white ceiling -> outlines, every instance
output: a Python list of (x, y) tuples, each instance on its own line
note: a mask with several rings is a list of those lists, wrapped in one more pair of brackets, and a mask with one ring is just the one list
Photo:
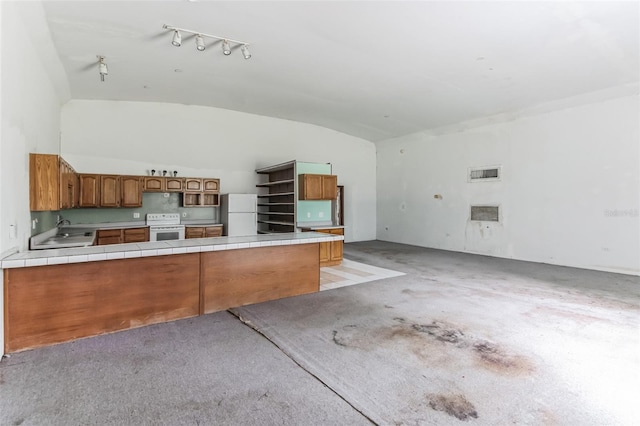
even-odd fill
[[(538, 104), (639, 81), (639, 2), (594, 2), (464, 2), (342, 1), (296, 2), (288, 1), (224, 2), (200, 1), (44, 1), (45, 16), (68, 79), (72, 98), (167, 102), (210, 106), (315, 124), (373, 141), (380, 140), (488, 116), (521, 110)], [(166, 24), (250, 42), (251, 59), (244, 60), (238, 48), (229, 56), (222, 55), (221, 46), (208, 39), (205, 52), (197, 52), (194, 40), (184, 34), (181, 48), (171, 46), (171, 33), (161, 28)], [(95, 55), (104, 55), (110, 71), (104, 83), (100, 82)]]

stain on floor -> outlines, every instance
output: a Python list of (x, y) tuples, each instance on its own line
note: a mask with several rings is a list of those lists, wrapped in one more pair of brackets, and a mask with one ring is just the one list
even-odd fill
[(473, 344), (473, 350), (479, 359), (481, 365), (496, 372), (511, 375), (525, 375), (531, 373), (534, 369), (532, 364), (528, 359), (523, 356), (511, 354), (500, 347), (490, 342), (484, 341), (480, 341)]
[(355, 349), (368, 351), (388, 345), (396, 345), (401, 341), (415, 355), (430, 365), (445, 365), (461, 353), (454, 354), (446, 351), (453, 349), (464, 351), (471, 356), (479, 366), (494, 373), (512, 376), (520, 376), (529, 374), (535, 371), (533, 362), (527, 357), (514, 353), (508, 349), (496, 343), (466, 335), (459, 327), (441, 320), (434, 320), (430, 323), (424, 324), (412, 322), (402, 317), (394, 317), (394, 325), (372, 328), (351, 324), (332, 331), (332, 340), (336, 345), (349, 349)]
[(478, 414), (473, 404), (467, 400), (465, 396), (461, 394), (452, 394), (448, 395), (440, 394), (427, 394), (426, 396), (429, 406), (434, 410), (443, 412), (460, 420), (465, 421), (478, 418)]

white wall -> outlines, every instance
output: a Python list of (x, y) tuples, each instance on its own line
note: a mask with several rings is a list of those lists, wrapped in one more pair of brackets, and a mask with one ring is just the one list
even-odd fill
[(376, 173), (375, 146), (371, 142), (313, 125), (208, 107), (160, 103), (74, 100), (63, 106), (61, 118), (62, 136), (62, 155), (79, 172), (147, 174), (150, 169), (163, 170), (177, 170), (180, 176), (208, 176), (221, 178), (221, 192), (256, 192), (257, 176), (254, 171), (258, 167), (294, 160), (331, 163), (341, 185), (345, 185), (345, 237), (347, 241), (371, 240), (376, 238)]
[[(2, 95), (0, 139), (0, 227), (0, 254), (26, 249), (30, 230), (28, 156), (29, 152), (57, 153), (59, 148), (60, 105), (68, 95), (68, 90), (60, 62), (48, 36), (48, 28), (44, 20), (42, 6), (34, 2), (0, 2), (1, 20), (1, 66), (0, 89)], [(16, 237), (10, 236), (9, 229), (12, 224), (16, 229)], [(3, 336), (0, 332), (0, 352), (4, 347)], [(0, 330), (4, 329), (2, 313), (0, 317)], [(27, 32), (25, 25), (27, 21), (33, 28)], [(0, 306), (5, 306), (2, 302), (2, 292), (0, 292)]]
[[(441, 249), (640, 275), (640, 161), (639, 102), (637, 92), (631, 95), (547, 113), (440, 135), (420, 133), (382, 142), (377, 145), (378, 239)], [(473, 222), (469, 220), (469, 206), (476, 203), (500, 204), (502, 211), (501, 223)], [(467, 167), (503, 165), (503, 178), (501, 182), (467, 183)], [(443, 199), (434, 199), (435, 194), (441, 194)]]

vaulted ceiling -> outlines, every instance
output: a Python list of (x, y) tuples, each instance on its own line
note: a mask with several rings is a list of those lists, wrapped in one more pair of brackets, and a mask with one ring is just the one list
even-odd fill
[[(51, 35), (67, 75), (72, 98), (167, 102), (210, 106), (315, 124), (373, 141), (380, 140), (488, 116), (516, 111), (546, 102), (639, 81), (639, 2), (591, 1), (584, 2), (394, 1), (254, 1), (45, 1), (44, 10)], [(206, 38), (206, 51), (196, 51), (194, 39), (183, 33), (182, 47), (171, 46), (172, 33), (162, 29), (164, 24), (249, 42), (252, 58), (245, 61), (237, 45), (230, 56), (223, 56), (220, 43)], [(96, 55), (103, 55), (110, 71), (103, 83), (99, 79)]]

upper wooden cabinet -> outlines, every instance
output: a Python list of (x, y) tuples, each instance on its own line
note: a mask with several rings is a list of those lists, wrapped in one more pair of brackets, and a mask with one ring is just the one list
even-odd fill
[(337, 196), (337, 176), (333, 175), (301, 174), (299, 177), (299, 200), (334, 200)]
[(185, 178), (171, 177), (167, 177), (145, 176), (144, 181), (143, 192), (183, 192), (185, 184)]
[(204, 207), (219, 206), (220, 202), (219, 195), (219, 179), (211, 178), (185, 178), (184, 183), (184, 188), (182, 200), (182, 205), (185, 207)]
[(75, 171), (65, 160), (60, 157), (59, 160), (59, 196), (60, 200), (59, 207), (61, 209), (68, 209), (76, 207), (78, 203), (79, 189), (78, 177)]
[(208, 207), (219, 205), (220, 180), (216, 178), (190, 178), (167, 176), (138, 176), (99, 174), (79, 174), (60, 156), (53, 154), (40, 154), (30, 153), (29, 158), (30, 190), (29, 199), (31, 211), (52, 211), (82, 207), (119, 207), (134, 208), (142, 206), (142, 192), (176, 192), (183, 193), (183, 206)]
[(121, 187), (120, 190), (121, 196), (120, 207), (126, 207), (130, 208), (142, 206), (142, 196), (143, 178), (139, 176), (120, 176), (120, 183)]
[(203, 181), (203, 191), (206, 192), (219, 192), (219, 179), (205, 178), (201, 181)]
[(79, 174), (79, 201), (78, 203), (79, 207), (98, 207), (100, 202), (100, 175), (94, 174)]
[(171, 177), (167, 177), (165, 182), (166, 192), (182, 192), (184, 189), (185, 183), (185, 179), (183, 178)]
[(143, 192), (165, 192), (166, 186), (166, 178), (161, 177), (157, 176), (144, 176)]
[(198, 192), (203, 191), (203, 180), (200, 178), (186, 178), (185, 181), (185, 191), (191, 191)]
[(30, 166), (29, 170), (30, 176), (30, 210), (35, 211), (58, 210), (60, 201), (59, 193), (60, 187), (59, 157), (57, 155), (41, 154), (30, 154), (29, 157)]
[(100, 175), (100, 204), (99, 202), (100, 207), (120, 207), (121, 198), (120, 193), (120, 176), (116, 175)]

